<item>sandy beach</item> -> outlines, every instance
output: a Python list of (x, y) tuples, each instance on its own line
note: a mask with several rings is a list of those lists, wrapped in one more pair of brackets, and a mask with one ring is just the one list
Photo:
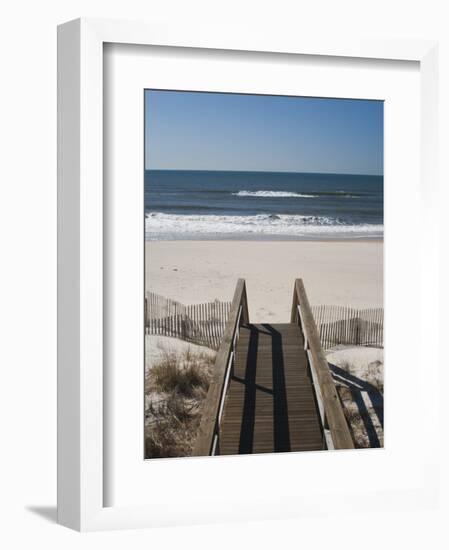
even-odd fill
[(322, 304), (358, 307), (383, 307), (383, 241), (216, 241), (149, 241), (145, 242), (146, 260), (146, 289), (187, 304), (199, 303), (214, 300), (231, 300), (238, 277), (246, 278), (251, 322), (285, 322), (289, 320), (294, 279), (300, 277), (304, 280), (310, 303), (314, 305)]

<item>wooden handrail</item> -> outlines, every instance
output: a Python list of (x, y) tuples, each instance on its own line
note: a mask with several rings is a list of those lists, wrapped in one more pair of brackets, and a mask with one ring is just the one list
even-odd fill
[(238, 279), (224, 335), (216, 357), (213, 377), (205, 401), (197, 438), (192, 455), (197, 456), (206, 456), (212, 454), (216, 446), (214, 440), (219, 437), (220, 411), (222, 411), (227, 388), (227, 384), (233, 364), (234, 348), (236, 344), (236, 337), (240, 325), (249, 323), (248, 310), (245, 279)]
[(300, 324), (304, 337), (307, 349), (311, 351), (312, 361), (311, 367), (315, 372), (319, 387), (326, 422), (329, 429), (334, 449), (353, 449), (354, 445), (338, 394), (323, 350), (318, 332), (302, 279), (295, 279), (291, 318), (291, 322)]

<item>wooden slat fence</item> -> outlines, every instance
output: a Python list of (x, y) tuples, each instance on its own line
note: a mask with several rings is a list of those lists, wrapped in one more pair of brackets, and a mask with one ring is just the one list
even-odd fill
[(145, 301), (145, 334), (154, 334), (179, 338), (195, 344), (204, 345), (216, 350), (220, 347), (229, 313), (231, 302), (223, 302), (219, 301), (190, 305), (186, 305), (151, 292), (146, 294)]
[(328, 305), (318, 305), (312, 307), (312, 312), (319, 332), (322, 345), (325, 350), (339, 344), (364, 346), (383, 347), (383, 323), (384, 313), (382, 308), (356, 309), (342, 306)]

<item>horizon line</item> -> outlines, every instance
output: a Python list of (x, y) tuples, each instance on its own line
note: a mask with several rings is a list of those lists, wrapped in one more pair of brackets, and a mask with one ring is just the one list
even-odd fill
[(237, 172), (260, 173), (277, 173), (300, 174), (317, 174), (338, 175), (357, 176), (380, 177), (384, 177), (384, 173), (378, 174), (355, 173), (345, 172), (315, 172), (307, 171), (285, 170), (251, 170), (247, 169), (245, 170), (223, 169), (216, 169), (174, 168), (149, 168), (145, 167), (143, 171), (173, 171), (196, 172), (232, 172), (237, 173)]

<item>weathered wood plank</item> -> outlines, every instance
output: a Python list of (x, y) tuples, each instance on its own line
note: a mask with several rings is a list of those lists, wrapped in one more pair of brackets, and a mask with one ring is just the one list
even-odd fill
[(214, 369), (214, 375), (207, 394), (203, 408), (202, 416), (195, 445), (193, 451), (193, 456), (205, 456), (210, 454), (216, 428), (216, 424), (223, 391), (224, 384), (235, 333), (238, 328), (239, 321), (242, 322), (243, 318), (248, 319), (248, 312), (246, 292), (246, 288), (244, 279), (239, 279), (237, 283), (228, 319), (222, 341), (216, 357)]
[(350, 449), (355, 447), (343, 411), (338, 394), (323, 351), (316, 326), (304, 286), (302, 279), (295, 280), (295, 288), (302, 316), (303, 330), (307, 335), (311, 354), (313, 359), (313, 365), (317, 375), (327, 421), (331, 434), (335, 449)]
[(242, 325), (235, 357), (234, 376), (229, 387), (223, 421), (220, 432), (220, 454), (239, 454), (317, 450), (323, 450), (322, 433), (308, 370), (301, 332), (297, 324), (286, 324)]

